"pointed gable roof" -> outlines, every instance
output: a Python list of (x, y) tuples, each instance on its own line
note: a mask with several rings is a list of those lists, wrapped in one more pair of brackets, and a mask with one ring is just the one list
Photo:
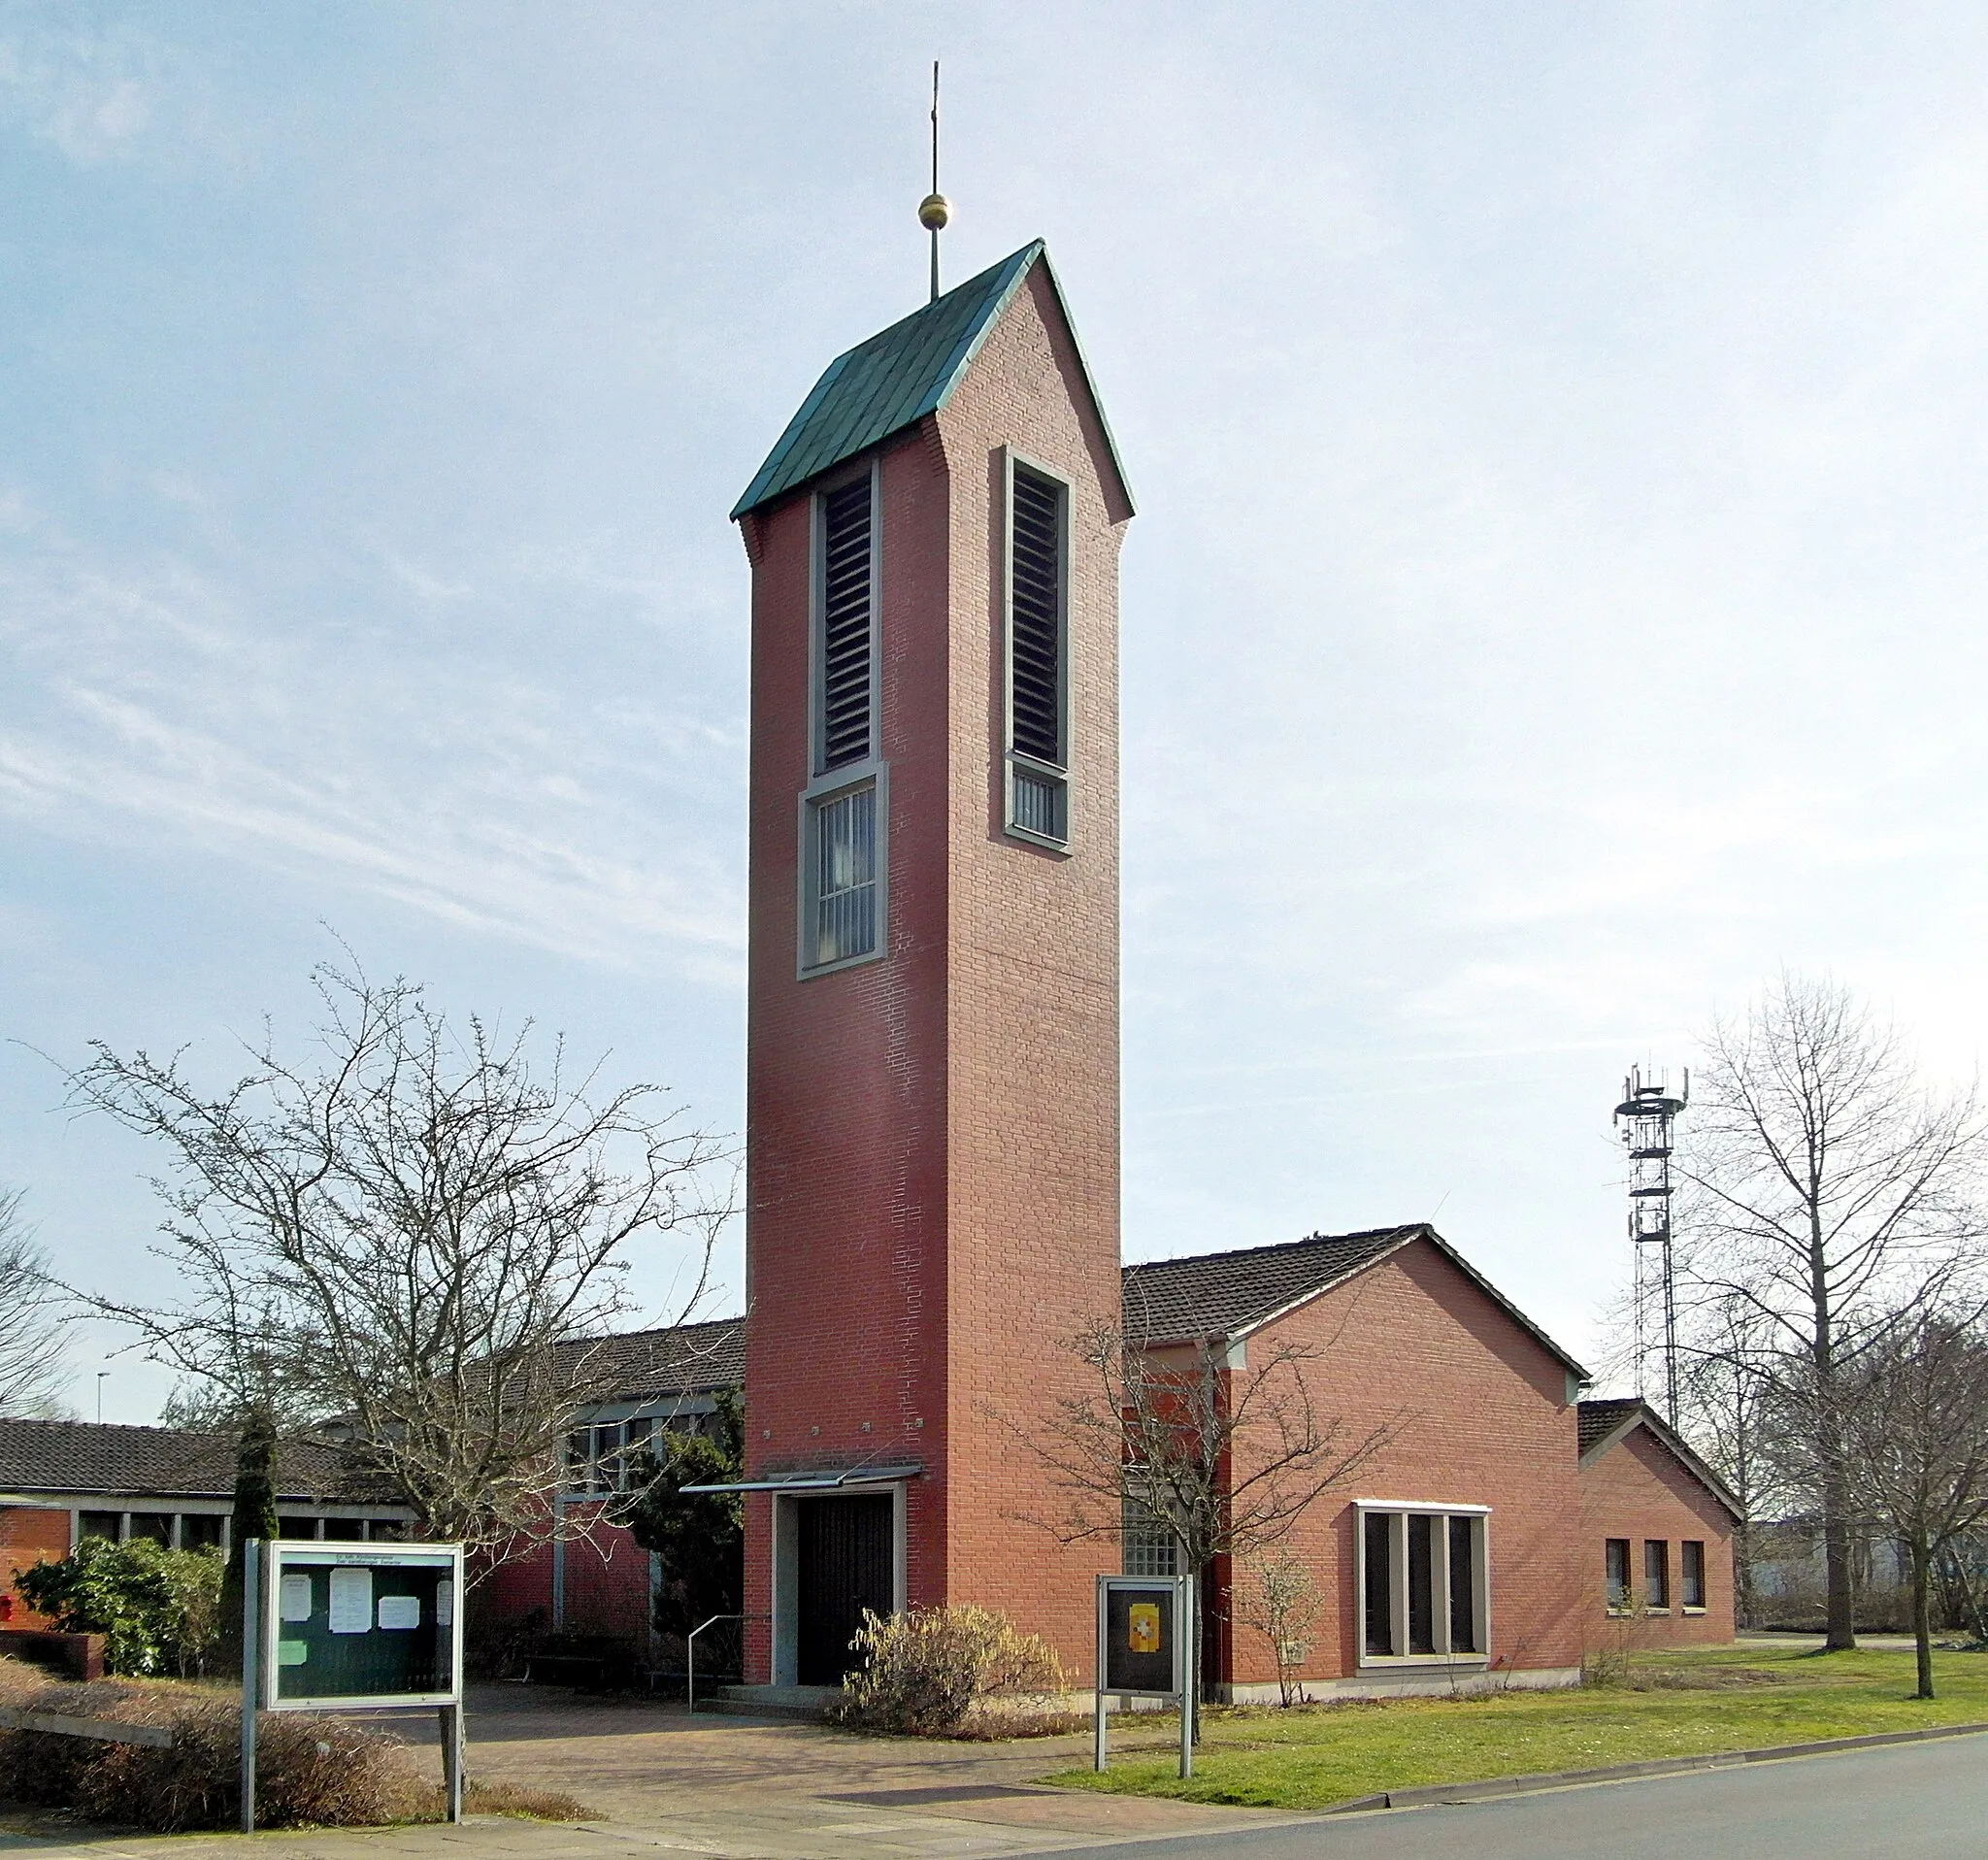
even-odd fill
[[(1037, 263), (1043, 267), (1075, 343), (1077, 337), (1043, 241), (1037, 241), (835, 359), (820, 378), (730, 514), (735, 520), (791, 491), (896, 433), (944, 409), (999, 318)], [(1122, 466), (1079, 345), (1077, 357), (1121, 487), (1131, 502)]]
[(1578, 1467), (1582, 1472), (1589, 1469), (1640, 1428), (1647, 1432), (1730, 1512), (1737, 1522), (1744, 1522), (1744, 1508), (1724, 1480), (1657, 1412), (1640, 1398), (1586, 1399), (1578, 1404)]

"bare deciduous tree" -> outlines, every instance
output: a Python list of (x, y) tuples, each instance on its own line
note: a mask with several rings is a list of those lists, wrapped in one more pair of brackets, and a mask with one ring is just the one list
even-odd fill
[(1290, 1707), (1306, 1696), (1297, 1676), (1309, 1653), (1309, 1639), (1324, 1600), (1309, 1567), (1287, 1544), (1276, 1544), (1249, 1558), (1245, 1580), (1237, 1586), (1233, 1605), (1238, 1620), (1261, 1633), (1270, 1643), (1276, 1669), (1281, 1706)]
[(1724, 1303), (1760, 1318), (1763, 1334), (1754, 1359), (1784, 1413), (1808, 1417), (1803, 1452), (1813, 1469), (1825, 1541), (1829, 1648), (1854, 1646), (1849, 1494), (1839, 1385), (1905, 1285), (1930, 1284), (1978, 1242), (1983, 1227), (1975, 1199), (1985, 1126), (1973, 1089), (1942, 1095), (1925, 1087), (1899, 1035), (1835, 982), (1784, 976), (1738, 1021), (1714, 1024), (1684, 1136), (1690, 1243), (1679, 1263), (1688, 1297)]
[(1917, 1303), (1867, 1341), (1854, 1367), (1839, 1382), (1851, 1498), (1863, 1514), (1894, 1536), (1906, 1553), (1917, 1655), (1917, 1697), (1933, 1699), (1930, 1601), (1936, 1563), (1988, 1517), (1988, 1343), (1978, 1310), (1962, 1312)]
[(657, 1108), (658, 1090), (639, 1085), (595, 1098), (593, 1072), (571, 1081), (557, 1043), (543, 1072), (534, 1069), (527, 1028), (507, 1040), (474, 1018), (459, 1033), (406, 980), (375, 985), (359, 974), (323, 966), (313, 977), (322, 1009), (315, 1054), (301, 1064), (281, 1057), (269, 1029), (248, 1048), (254, 1070), (215, 1097), (203, 1093), (174, 1057), (120, 1056), (99, 1043), (92, 1062), (70, 1077), (73, 1100), (160, 1143), (173, 1164), (156, 1185), (169, 1211), (156, 1250), (183, 1287), (174, 1303), (147, 1306), (106, 1291), (83, 1295), (93, 1313), (130, 1327), (149, 1354), (213, 1394), (221, 1411), (326, 1424), (397, 1487), (428, 1535), (462, 1541), (499, 1559), (552, 1535), (585, 1529), (592, 1512), (555, 1507), (565, 1435), (575, 1412), (613, 1393), (597, 1341), (627, 1307), (628, 1252), (639, 1239), (690, 1238), (689, 1284), (674, 1302), (686, 1316), (702, 1295), (720, 1209), (703, 1191), (718, 1146)]
[(1788, 1380), (1786, 1365), (1774, 1357), (1775, 1330), (1749, 1302), (1729, 1297), (1711, 1300), (1690, 1312), (1680, 1340), (1679, 1428), (1727, 1483), (1742, 1509), (1734, 1539), (1736, 1611), (1740, 1625), (1751, 1625), (1756, 1611), (1754, 1524), (1784, 1510), (1791, 1489), (1790, 1467), (1779, 1449), (1783, 1431), (1777, 1390)]
[(1250, 1339), (1247, 1367), (1231, 1369), (1229, 1351), (1220, 1340), (1148, 1346), (1118, 1323), (1098, 1319), (1074, 1338), (1070, 1345), (1088, 1373), (1083, 1393), (1057, 1398), (1044, 1414), (997, 1418), (1046, 1470), (1058, 1503), (1053, 1513), (1027, 1518), (1064, 1542), (1121, 1541), (1129, 1525), (1172, 1534), (1183, 1572), (1196, 1578), (1198, 1646), (1206, 1575), (1218, 1558), (1252, 1558), (1281, 1542), (1316, 1498), (1371, 1461), (1398, 1433), (1402, 1417), (1392, 1416), (1356, 1435), (1315, 1406), (1306, 1372), (1324, 1352), (1295, 1342)]
[(21, 1214), (24, 1189), (0, 1189), (0, 1415), (22, 1417), (58, 1413), (67, 1378), (63, 1369), (59, 1327), (55, 1321), (54, 1299), (47, 1257)]

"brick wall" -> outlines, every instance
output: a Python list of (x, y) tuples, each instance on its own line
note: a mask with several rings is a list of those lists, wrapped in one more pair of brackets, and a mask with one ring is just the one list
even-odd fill
[[(1728, 1644), (1736, 1637), (1732, 1516), (1649, 1431), (1640, 1427), (1578, 1475), (1582, 1525), (1581, 1621), (1587, 1645), (1628, 1647)], [(1612, 1537), (1630, 1542), (1630, 1577), (1640, 1599), (1643, 1591), (1644, 1543), (1654, 1541), (1667, 1544), (1672, 1602), (1669, 1613), (1612, 1617), (1607, 1609), (1605, 1544)], [(1705, 1544), (1706, 1606), (1703, 1613), (1686, 1613), (1681, 1607), (1681, 1543), (1695, 1540)]]
[[(1356, 1500), (1489, 1506), (1490, 1653), (1495, 1670), (1563, 1672), (1580, 1663), (1582, 1531), (1577, 1485), (1577, 1423), (1563, 1365), (1429, 1243), (1418, 1239), (1346, 1284), (1315, 1300), (1248, 1340), (1253, 1376), (1282, 1340), (1317, 1352), (1302, 1369), (1316, 1410), (1349, 1445), (1382, 1424), (1394, 1428), (1393, 1439), (1369, 1463), (1312, 1504), (1288, 1541), (1307, 1561), (1324, 1600), (1303, 1677), (1321, 1681), (1358, 1679), (1363, 1616), (1355, 1585)], [(1271, 1683), (1277, 1677), (1270, 1645), (1260, 1632), (1218, 1623), (1227, 1677), (1243, 1685)], [(1385, 1684), (1403, 1683), (1414, 1669), (1382, 1669)]]
[(0, 1508), (0, 1595), (9, 1599), (12, 1608), (0, 1610), (9, 1627), (25, 1628), (50, 1625), (45, 1618), (31, 1611), (15, 1591), (14, 1577), (17, 1570), (41, 1562), (65, 1558), (71, 1551), (71, 1513), (65, 1509), (16, 1506)]
[[(1116, 557), (1125, 510), (1053, 295), (1039, 268), (998, 322), (949, 407), (881, 451), (881, 745), (889, 765), (887, 959), (803, 981), (795, 980), (799, 796), (808, 780), (810, 507), (804, 494), (746, 520), (753, 582), (747, 1095), (747, 1470), (916, 1458), (927, 1470), (908, 1490), (908, 1588), (911, 1605), (978, 1601), (1052, 1637), (1077, 1671), (1089, 1670), (1090, 1576), (1103, 1553), (1062, 1551), (1019, 1517), (1054, 1508), (999, 1417), (1024, 1418), (1074, 1376), (1061, 1343), (1084, 1317), (1116, 1309), (1118, 1262)], [(1011, 445), (1073, 480), (1074, 843), (1068, 859), (1011, 840), (1001, 829), (1001, 446)], [(747, 1610), (770, 1611), (770, 1505), (747, 1505)], [(767, 1672), (764, 1634), (748, 1640), (748, 1673)]]

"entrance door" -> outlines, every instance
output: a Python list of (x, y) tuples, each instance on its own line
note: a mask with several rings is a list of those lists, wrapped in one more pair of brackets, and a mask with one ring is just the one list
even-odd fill
[(857, 1661), (849, 1644), (860, 1626), (864, 1608), (886, 1616), (894, 1607), (893, 1541), (893, 1500), (889, 1495), (820, 1497), (799, 1501), (797, 1677), (803, 1685), (839, 1685)]

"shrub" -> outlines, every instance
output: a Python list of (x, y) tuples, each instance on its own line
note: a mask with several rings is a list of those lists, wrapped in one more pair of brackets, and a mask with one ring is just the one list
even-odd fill
[(1022, 1633), (999, 1613), (973, 1607), (919, 1609), (883, 1618), (866, 1610), (854, 1644), (865, 1664), (845, 1680), (845, 1695), (831, 1713), (839, 1722), (924, 1736), (956, 1735), (999, 1702), (1042, 1701), (1066, 1689), (1066, 1678), (1054, 1650), (1039, 1637)]
[(130, 1677), (177, 1673), (182, 1678), (202, 1672), (218, 1637), (223, 1564), (214, 1553), (171, 1551), (145, 1538), (123, 1544), (88, 1537), (64, 1560), (41, 1563), (16, 1573), (16, 1589), (35, 1611), (54, 1618), (58, 1630), (105, 1634), (107, 1662), (113, 1672)]
[[(17, 1662), (0, 1658), (0, 1704), (61, 1715), (170, 1726), (171, 1747), (132, 1745), (30, 1732), (0, 1732), (0, 1790), (23, 1804), (70, 1809), (88, 1818), (161, 1833), (235, 1826), (239, 1815), (240, 1712), (232, 1697), (171, 1682), (108, 1680), (86, 1685), (55, 1683)], [(399, 1740), (334, 1717), (264, 1713), (258, 1720), (257, 1814), (258, 1826), (358, 1826), (440, 1818), (446, 1808), (432, 1751), (417, 1760)], [(589, 1810), (563, 1794), (471, 1780), (467, 1802), (472, 1810), (554, 1819), (587, 1818)]]

